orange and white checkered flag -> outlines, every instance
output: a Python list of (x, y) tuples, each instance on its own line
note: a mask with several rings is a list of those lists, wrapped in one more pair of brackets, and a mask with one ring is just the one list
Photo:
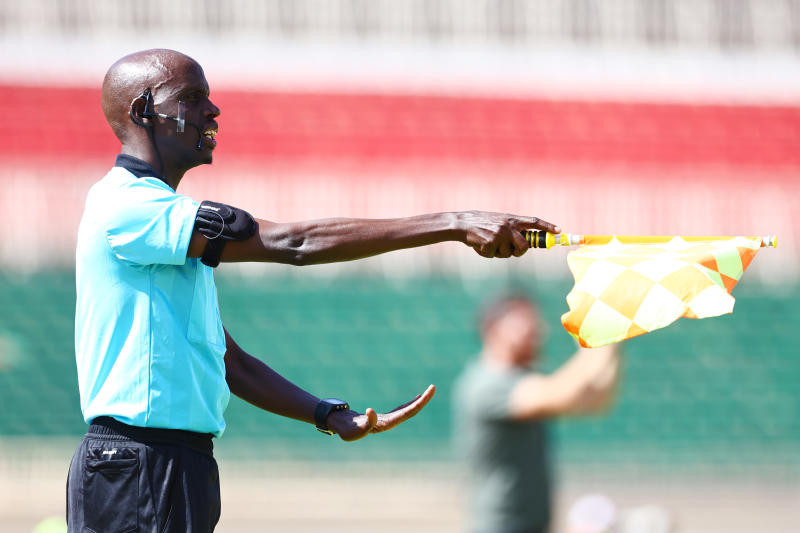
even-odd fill
[(760, 237), (740, 237), (711, 240), (678, 237), (662, 238), (645, 238), (645, 244), (626, 244), (631, 238), (607, 236), (604, 240), (581, 238), (581, 242), (587, 244), (568, 254), (568, 264), (576, 283), (566, 298), (570, 311), (561, 316), (563, 327), (585, 347), (597, 347), (640, 335), (667, 326), (681, 317), (704, 318), (733, 312), (734, 300), (730, 293), (762, 245), (774, 246), (774, 238), (769, 245)]

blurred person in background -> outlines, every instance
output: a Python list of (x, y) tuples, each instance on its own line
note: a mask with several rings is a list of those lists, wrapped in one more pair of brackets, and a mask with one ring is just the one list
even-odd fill
[(546, 333), (546, 327), (535, 304), (523, 294), (502, 296), (485, 307), (480, 318), (480, 332), (483, 346), (479, 358), (468, 365), (456, 382), (453, 396), (454, 440), (465, 461), (470, 479), (468, 528), (471, 533), (547, 533), (551, 518), (551, 482), (545, 422), (558, 417), (602, 412), (609, 406), (615, 394), (620, 375), (620, 358), (618, 344), (592, 349), (580, 349), (554, 373), (547, 375), (537, 372), (532, 368), (540, 359), (540, 352)]
[(219, 312), (213, 270), (220, 262), (254, 261), (306, 265), (359, 259), (395, 250), (460, 240), (485, 257), (521, 256), (529, 248), (522, 231), (536, 229), (558, 232), (558, 227), (535, 218), (483, 212), (442, 213), (397, 219), (373, 220), (339, 218), (292, 223), (277, 223), (255, 218), (234, 206), (194, 199), (175, 193), (187, 170), (212, 162), (220, 112), (210, 99), (210, 89), (201, 66), (189, 56), (170, 50), (147, 50), (122, 57), (107, 71), (102, 88), (102, 112), (122, 146), (112, 170), (89, 190), (79, 230), (76, 257), (77, 296), (75, 334), (77, 369), (82, 412), (89, 428), (70, 465), (67, 490), (68, 531), (210, 532), (220, 517), (219, 475), (211, 441), (225, 430), (224, 412), (231, 392), (263, 410), (316, 425), (320, 431), (349, 441), (392, 428), (418, 412), (434, 395), (434, 386), (389, 414), (351, 411), (347, 402), (333, 398), (321, 399), (290, 382), (238, 346), (223, 326)]

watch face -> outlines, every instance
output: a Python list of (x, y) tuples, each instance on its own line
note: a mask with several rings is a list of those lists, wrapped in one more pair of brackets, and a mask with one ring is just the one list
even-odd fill
[(331, 405), (334, 410), (346, 409), (348, 405), (347, 402), (334, 398), (329, 398), (322, 400)]

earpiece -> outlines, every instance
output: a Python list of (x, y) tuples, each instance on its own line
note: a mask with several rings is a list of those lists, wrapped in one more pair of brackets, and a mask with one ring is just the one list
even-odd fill
[[(129, 109), (129, 117), (135, 124), (141, 127), (152, 127), (143, 119), (148, 118), (154, 115), (150, 111), (150, 104), (152, 99), (151, 88), (146, 88), (143, 93), (132, 100)], [(138, 100), (144, 100), (144, 108), (139, 116), (135, 112)]]
[[(152, 128), (151, 124), (146, 123), (143, 119), (157, 117), (177, 122), (177, 133), (184, 133), (186, 123), (195, 128), (198, 134), (198, 141), (195, 147), (198, 151), (202, 150), (202, 129), (194, 123), (186, 121), (184, 117), (185, 109), (185, 105), (183, 101), (179, 102), (179, 116), (176, 117), (161, 113), (156, 113), (151, 111), (152, 93), (150, 88), (146, 88), (142, 93), (132, 101), (129, 110), (129, 115), (132, 121), (139, 126), (143, 127)], [(134, 112), (137, 100), (144, 100), (144, 108), (139, 119)]]

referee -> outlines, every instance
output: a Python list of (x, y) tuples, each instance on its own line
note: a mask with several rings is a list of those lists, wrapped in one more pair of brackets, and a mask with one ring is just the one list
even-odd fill
[(224, 328), (219, 314), (213, 268), (221, 262), (259, 261), (303, 265), (352, 260), (395, 250), (448, 241), (461, 241), (487, 257), (521, 256), (529, 247), (520, 232), (534, 228), (558, 232), (558, 228), (540, 219), (482, 212), (441, 213), (389, 220), (331, 219), (282, 224), (254, 218), (238, 208), (209, 201), (198, 202), (175, 191), (187, 170), (212, 162), (219, 110), (209, 99), (209, 87), (199, 63), (178, 52), (160, 49), (137, 52), (122, 58), (110, 67), (102, 84), (102, 105), (105, 117), (122, 146), (113, 168), (89, 190), (79, 230), (76, 257), (76, 356), (82, 413), (90, 427), (71, 461), (67, 486), (67, 517), (69, 532), (211, 532), (220, 518), (219, 478), (211, 441), (225, 430), (224, 412), (231, 392), (261, 409), (316, 425), (318, 430), (350, 441), (392, 428), (415, 415), (433, 397), (434, 387), (389, 413), (355, 412), (343, 399), (321, 399), (297, 387), (239, 347)]

